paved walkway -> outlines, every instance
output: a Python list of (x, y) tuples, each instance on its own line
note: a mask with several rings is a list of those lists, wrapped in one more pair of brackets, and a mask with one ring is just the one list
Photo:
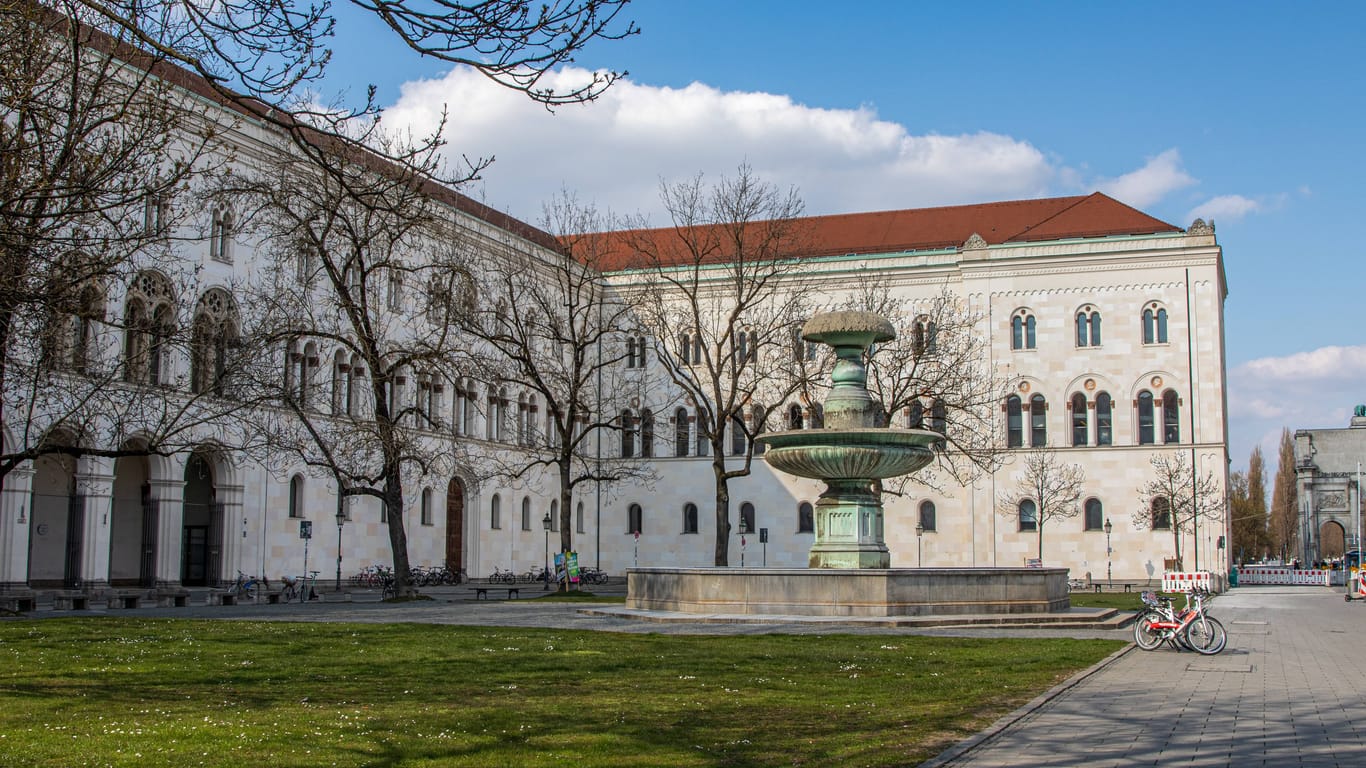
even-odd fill
[(1226, 651), (1211, 658), (1164, 649), (1148, 653), (1134, 648), (1078, 681), (1061, 686), (1005, 720), (996, 727), (925, 765), (982, 768), (1002, 766), (1277, 766), (1366, 766), (1366, 603), (1345, 603), (1341, 592), (1321, 587), (1242, 587), (1218, 598), (1211, 608), (1230, 632)]

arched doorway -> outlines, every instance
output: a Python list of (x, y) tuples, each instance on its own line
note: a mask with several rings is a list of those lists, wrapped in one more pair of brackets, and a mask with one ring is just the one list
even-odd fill
[(158, 528), (157, 509), (151, 493), (149, 461), (145, 456), (119, 457), (115, 462), (111, 527), (109, 578), (111, 585), (155, 587), (155, 561)]
[(190, 455), (185, 468), (185, 478), (183, 511), (181, 583), (187, 586), (212, 586), (218, 583), (221, 575), (221, 560), (223, 533), (223, 505), (218, 502), (212, 464), (207, 456), (197, 452)]
[(463, 483), (457, 478), (452, 478), (449, 483), (446, 498), (446, 540), (445, 555), (447, 569), (458, 575), (465, 569), (464, 548), (463, 544), (464, 510), (465, 497)]
[(76, 588), (80, 586), (80, 563), (83, 549), (85, 500), (83, 495), (77, 493), (75, 481), (76, 459), (68, 455), (50, 454), (41, 456), (34, 461), (35, 474), (32, 483), (28, 579), (31, 586), (45, 588)]
[(1346, 551), (1345, 544), (1345, 529), (1340, 523), (1331, 520), (1320, 525), (1319, 538), (1319, 557), (1325, 560), (1342, 557)]

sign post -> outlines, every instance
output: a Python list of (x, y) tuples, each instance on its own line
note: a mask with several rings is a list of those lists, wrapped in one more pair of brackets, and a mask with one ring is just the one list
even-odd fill
[[(309, 541), (312, 536), (312, 522), (304, 519), (300, 524), (299, 537), (304, 540), (304, 557), (303, 574), (307, 574), (308, 549)], [(301, 594), (300, 602), (305, 602), (307, 599), (307, 594)], [(303, 590), (307, 592), (307, 585)]]

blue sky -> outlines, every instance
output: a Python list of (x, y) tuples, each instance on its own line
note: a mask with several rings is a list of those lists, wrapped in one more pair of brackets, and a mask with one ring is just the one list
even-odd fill
[(876, 2), (835, 4), (793, 1), (640, 0), (625, 11), (644, 31), (627, 41), (595, 45), (574, 66), (630, 70), (630, 78), (594, 105), (560, 108), (553, 116), (464, 72), (418, 58), (386, 40), (375, 24), (343, 10), (327, 86), (359, 92), (374, 83), (391, 126), (431, 127), (442, 104), (450, 110), (446, 134), (453, 153), (496, 158), (468, 193), (534, 223), (542, 203), (563, 187), (618, 213), (644, 213), (663, 224), (655, 194), (661, 179), (723, 175), (747, 161), (766, 179), (799, 188), (810, 214), (901, 208), (1104, 191), (1173, 224), (1186, 227), (1196, 214), (1215, 220), (1230, 286), (1226, 309), (1230, 440), (1235, 469), (1244, 466), (1254, 443), (1273, 456), (1280, 429), (1344, 426), (1354, 404), (1366, 401), (1366, 356), (1360, 283), (1362, 238), (1350, 227), (1363, 220), (1365, 4), (1327, 2), (1298, 5), (1271, 3)]

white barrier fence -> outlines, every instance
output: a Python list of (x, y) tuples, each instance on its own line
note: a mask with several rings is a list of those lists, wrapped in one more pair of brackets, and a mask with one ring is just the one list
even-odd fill
[(1162, 592), (1175, 593), (1189, 592), (1193, 589), (1213, 590), (1213, 575), (1208, 571), (1197, 571), (1193, 572), (1167, 572), (1163, 573)]
[(1307, 570), (1273, 567), (1253, 567), (1239, 566), (1237, 569), (1239, 585), (1287, 585), (1330, 586), (1330, 572), (1319, 570)]

